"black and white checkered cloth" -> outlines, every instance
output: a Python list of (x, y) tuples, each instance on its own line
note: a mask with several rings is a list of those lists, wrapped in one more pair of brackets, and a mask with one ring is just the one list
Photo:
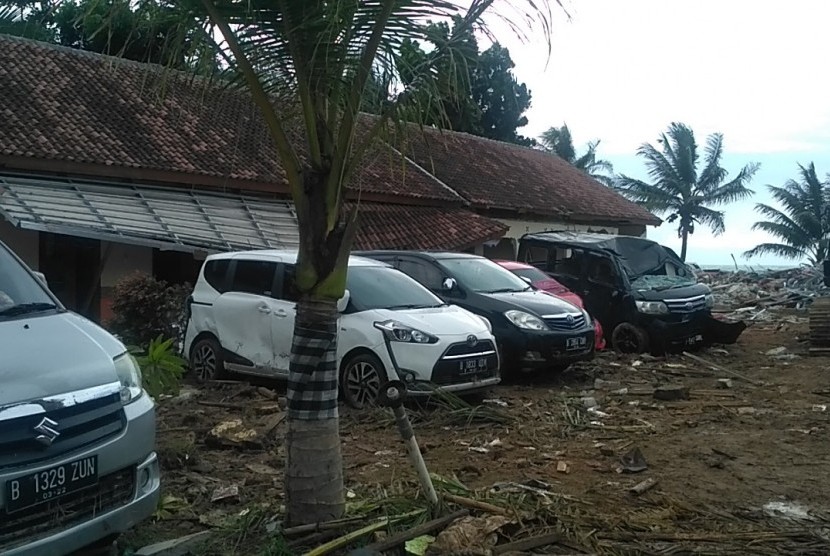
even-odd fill
[(297, 326), (292, 344), (289, 376), (287, 394), (289, 417), (293, 419), (306, 420), (320, 420), (338, 418), (338, 376), (336, 350), (337, 330), (336, 320), (324, 329), (313, 329)]

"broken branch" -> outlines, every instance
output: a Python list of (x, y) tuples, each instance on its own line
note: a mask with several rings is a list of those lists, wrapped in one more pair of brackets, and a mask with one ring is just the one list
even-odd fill
[(435, 519), (410, 529), (391, 536), (381, 541), (366, 547), (368, 551), (384, 552), (404, 543), (407, 541), (443, 528), (457, 519), (469, 515), (469, 510), (463, 509), (443, 517)]
[(497, 515), (509, 515), (509, 513), (506, 509), (484, 502), (452, 494), (444, 494), (444, 499), (446, 500), (467, 508)]
[(683, 352), (684, 356), (697, 362), (708, 366), (713, 369), (730, 375), (755, 385), (761, 385), (761, 383), (746, 376), (718, 365), (707, 360), (687, 352)]

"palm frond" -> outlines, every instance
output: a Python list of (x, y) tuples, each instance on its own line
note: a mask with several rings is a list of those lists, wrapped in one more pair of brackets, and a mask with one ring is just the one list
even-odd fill
[(645, 159), (646, 168), (649, 175), (656, 183), (661, 184), (664, 189), (669, 190), (674, 190), (677, 194), (684, 195), (688, 195), (683, 186), (682, 179), (670, 161), (666, 154), (662, 153), (650, 144), (645, 143), (638, 149), (637, 154)]
[(725, 228), (724, 213), (702, 206), (695, 206), (691, 216), (694, 220), (709, 227), (713, 231), (714, 235), (720, 235), (725, 232)]
[(614, 181), (614, 189), (621, 194), (631, 200), (641, 204), (649, 210), (661, 213), (679, 209), (680, 204), (678, 197), (667, 192), (659, 187), (624, 175), (619, 175)]
[(669, 127), (667, 140), (665, 140), (663, 145), (664, 151), (671, 162), (680, 180), (684, 183), (689, 185), (697, 183), (697, 174), (696, 169), (698, 157), (697, 150), (697, 146), (693, 132), (691, 128), (685, 124), (677, 122), (673, 122)]
[[(705, 203), (718, 205), (725, 204), (740, 200), (746, 199), (752, 196), (755, 192), (746, 186), (760, 167), (758, 163), (751, 163), (742, 168), (734, 179), (722, 185), (709, 186), (702, 191)], [(724, 170), (723, 175), (727, 174)]]
[(549, 152), (556, 155), (570, 163), (574, 163), (576, 159), (576, 153), (570, 131), (566, 123), (559, 127), (552, 127), (543, 132), (540, 137), (540, 141), (545, 149)]
[(708, 191), (716, 188), (726, 177), (727, 173), (725, 169), (720, 166), (723, 149), (723, 135), (720, 133), (713, 133), (707, 139), (707, 143), (704, 150), (705, 164), (704, 168), (700, 174), (698, 182), (699, 189), (703, 191)]
[(792, 260), (796, 260), (801, 259), (807, 256), (807, 252), (802, 249), (785, 244), (775, 243), (762, 243), (751, 249), (744, 252), (744, 257), (751, 258), (763, 255), (773, 255)]

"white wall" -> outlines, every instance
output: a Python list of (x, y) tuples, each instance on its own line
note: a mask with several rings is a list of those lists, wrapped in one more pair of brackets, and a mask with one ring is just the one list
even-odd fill
[(0, 241), (4, 242), (7, 246), (19, 256), (28, 266), (34, 270), (38, 270), (39, 260), (39, 233), (34, 231), (20, 230), (0, 217)]
[(519, 239), (525, 234), (530, 233), (538, 233), (555, 230), (559, 231), (563, 230), (570, 231), (587, 231), (590, 229), (594, 231), (604, 230), (610, 234), (615, 234), (619, 233), (618, 227), (595, 225), (582, 225), (553, 221), (544, 221), (518, 220), (495, 218), (498, 221), (510, 227), (504, 237), (508, 238)]

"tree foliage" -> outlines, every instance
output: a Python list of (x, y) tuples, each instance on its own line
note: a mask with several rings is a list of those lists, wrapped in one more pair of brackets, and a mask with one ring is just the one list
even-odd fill
[(432, 96), (425, 91), (413, 100), (423, 123), (512, 143), (531, 145), (534, 141), (519, 134), (517, 130), (529, 123), (524, 114), (531, 105), (531, 95), (525, 84), (518, 82), (512, 71), (515, 65), (508, 51), (497, 42), (481, 52), (474, 31), (457, 17), (452, 24), (442, 22), (429, 25), (425, 41), (406, 40), (402, 45), (398, 71), (403, 84), (411, 86), (417, 78), (419, 70), (429, 58), (433, 58), (437, 82), (437, 96)]
[[(152, 2), (133, 2), (129, 0), (70, 0), (66, 1), (12, 0), (0, 0), (0, 32), (74, 48), (116, 56), (136, 61), (160, 64), (176, 69), (195, 69), (204, 74), (217, 69), (217, 53), (204, 28), (196, 22), (181, 19), (179, 10), (174, 5)], [(15, 21), (4, 25), (3, 10), (16, 14)]]
[(613, 173), (613, 166), (609, 161), (597, 158), (597, 150), (600, 140), (590, 141), (584, 154), (577, 156), (571, 133), (566, 123), (560, 127), (551, 127), (542, 134), (540, 141), (542, 149), (561, 158), (603, 184), (611, 185), (612, 179), (609, 175)]
[(807, 258), (812, 265), (819, 264), (830, 256), (830, 175), (826, 176), (823, 182), (819, 179), (814, 164), (810, 163), (807, 167), (799, 165), (799, 180), (789, 180), (782, 186), (766, 185), (772, 197), (782, 208), (777, 208), (767, 204), (758, 203), (754, 209), (766, 219), (753, 224), (752, 230), (762, 231), (778, 239), (778, 243), (770, 242), (761, 244), (746, 252), (744, 256), (751, 257), (768, 254), (795, 260)]
[(709, 136), (704, 151), (703, 167), (698, 172), (699, 152), (692, 129), (683, 123), (672, 123), (666, 132), (658, 139), (659, 149), (647, 143), (638, 148), (638, 153), (644, 160), (651, 183), (621, 175), (615, 181), (615, 188), (622, 194), (653, 212), (660, 214), (668, 214), (668, 222), (677, 223), (678, 235), (682, 240), (681, 258), (685, 260), (689, 235), (694, 233), (696, 224), (706, 225), (718, 236), (725, 231), (724, 213), (712, 208), (750, 197), (753, 193), (747, 186), (760, 166), (755, 163), (749, 164), (739, 170), (733, 179), (726, 181), (728, 173), (720, 164), (723, 152), (723, 135), (718, 133)]

